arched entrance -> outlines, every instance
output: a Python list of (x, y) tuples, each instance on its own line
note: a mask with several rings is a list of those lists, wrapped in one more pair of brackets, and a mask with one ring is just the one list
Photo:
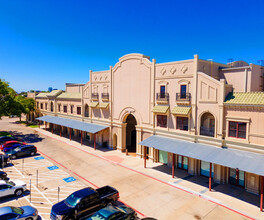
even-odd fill
[(126, 149), (129, 151), (127, 152), (131, 152), (135, 153), (136, 151), (136, 128), (137, 122), (135, 118), (132, 114), (129, 114), (126, 119), (125, 123), (127, 124), (126, 127)]
[(213, 115), (211, 113), (207, 112), (203, 114), (201, 118), (200, 135), (208, 136), (213, 137), (215, 136), (215, 119)]

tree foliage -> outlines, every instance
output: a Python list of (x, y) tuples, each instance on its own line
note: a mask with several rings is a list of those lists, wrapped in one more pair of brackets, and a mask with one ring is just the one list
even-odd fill
[(15, 91), (10, 87), (9, 88), (9, 83), (1, 79), (0, 78), (0, 118), (2, 117), (1, 116), (5, 116), (16, 115), (20, 117), (21, 120), (21, 114), (28, 114), (31, 112), (35, 111), (35, 103), (34, 99), (30, 98), (28, 100), (25, 96), (17, 95)]

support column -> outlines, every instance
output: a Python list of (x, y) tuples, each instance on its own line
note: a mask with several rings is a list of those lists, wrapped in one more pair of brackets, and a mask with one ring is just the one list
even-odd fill
[(83, 131), (81, 131), (81, 146), (83, 143)]
[(47, 130), (47, 122), (43, 122), (45, 123), (45, 130)]
[(53, 126), (55, 125), (51, 124), (52, 133), (53, 135), (54, 130)]
[(263, 176), (259, 177), (261, 178), (260, 183), (261, 187), (260, 185), (261, 188), (260, 199), (260, 210), (262, 213), (263, 209), (263, 187), (264, 177)]
[(172, 178), (174, 178), (175, 164), (175, 155), (173, 152), (172, 157)]
[(72, 128), (70, 128), (69, 137), (71, 141), (72, 132)]
[(209, 180), (209, 191), (211, 191), (211, 187), (212, 183), (211, 185), (212, 179), (212, 163), (210, 163), (210, 167)]
[(239, 170), (240, 169), (236, 168), (236, 185), (239, 185)]
[(144, 168), (146, 168), (146, 146), (144, 146)]
[(38, 126), (40, 129), (40, 121), (38, 121)]
[(96, 132), (94, 135), (94, 150), (96, 150)]
[(60, 138), (62, 135), (62, 126), (60, 124)]

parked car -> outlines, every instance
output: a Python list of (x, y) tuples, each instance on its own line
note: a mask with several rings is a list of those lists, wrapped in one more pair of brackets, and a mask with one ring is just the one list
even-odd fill
[(104, 187), (97, 189), (90, 188), (90, 187), (79, 190), (75, 192), (70, 195), (64, 200), (52, 206), (50, 218), (53, 220), (62, 219), (60, 220), (69, 219), (79, 219), (91, 214), (103, 208), (109, 204), (114, 202), (118, 200), (119, 196), (119, 192), (112, 187), (108, 186), (104, 186)]
[(7, 180), (8, 179), (7, 174), (7, 173), (1, 170), (0, 173), (0, 179), (3, 180)]
[(2, 167), (2, 168), (7, 165), (10, 160), (10, 157), (8, 155), (4, 154), (0, 154), (0, 167)]
[(8, 206), (0, 208), (0, 219), (5, 220), (37, 220), (38, 218), (38, 211), (34, 207), (30, 206), (12, 207), (14, 206)]
[(90, 217), (88, 218), (85, 219), (87, 220), (92, 220), (96, 219), (105, 220), (132, 220), (137, 219), (137, 213), (131, 208), (124, 205), (119, 205), (121, 206), (109, 206), (102, 209), (98, 211)]
[(14, 149), (23, 145), (27, 145), (26, 144), (20, 143), (15, 143), (13, 144), (12, 144), (8, 146), (3, 148), (3, 152), (8, 152), (6, 151), (14, 150)]
[(1, 136), (0, 139), (0, 143), (1, 145), (7, 141), (19, 140), (17, 138), (10, 136)]
[(6, 154), (7, 155), (11, 157), (13, 159), (20, 158), (18, 157), (30, 156), (30, 155), (32, 156), (36, 154), (37, 152), (37, 148), (33, 145), (22, 145), (12, 150), (5, 152)]
[(8, 181), (0, 180), (0, 198), (11, 195), (21, 196), (26, 189), (26, 183), (20, 180)]
[(17, 144), (23, 145), (27, 145), (26, 144), (25, 142), (15, 141), (6, 141), (5, 143), (0, 146), (0, 148), (2, 151), (7, 147)]

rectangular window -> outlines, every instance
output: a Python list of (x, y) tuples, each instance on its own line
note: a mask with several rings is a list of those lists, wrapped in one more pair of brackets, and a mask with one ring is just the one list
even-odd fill
[(157, 126), (160, 127), (165, 127), (166, 129), (167, 125), (167, 115), (157, 115)]
[(178, 159), (177, 157), (178, 161), (177, 166), (178, 168), (188, 170), (188, 158), (184, 156), (178, 155)]
[(77, 107), (77, 114), (80, 115), (81, 115), (81, 107)]
[(58, 108), (59, 113), (60, 111), (60, 109), (61, 105), (59, 103)]
[(71, 114), (73, 114), (73, 105), (71, 105)]
[(184, 98), (182, 99), (186, 98), (187, 86), (185, 85), (181, 85), (180, 88), (180, 94), (181, 98)]
[(177, 117), (177, 125), (176, 129), (188, 131), (188, 118), (186, 117)]
[(47, 110), (47, 103), (45, 103), (45, 110)]
[(165, 98), (165, 90), (166, 92), (165, 86), (160, 86), (160, 98)]
[(43, 103), (41, 103), (40, 106), (41, 109), (43, 109)]
[(242, 122), (231, 122), (230, 120), (229, 125), (229, 137), (233, 137), (238, 138), (246, 139), (246, 123)]
[(67, 113), (67, 106), (64, 106), (64, 113)]

